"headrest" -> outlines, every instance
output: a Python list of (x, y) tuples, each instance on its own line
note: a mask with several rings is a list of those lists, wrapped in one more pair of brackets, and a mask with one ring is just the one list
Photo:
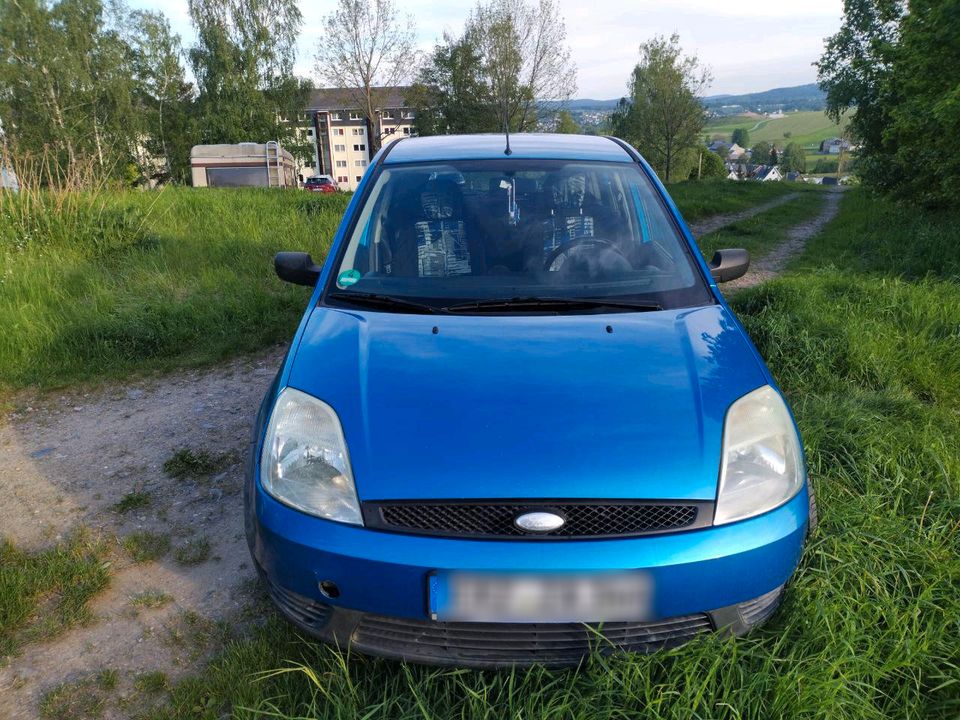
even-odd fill
[(585, 194), (585, 175), (571, 175), (558, 178), (552, 185), (553, 204), (557, 208), (562, 208), (577, 209), (583, 206)]
[(459, 188), (452, 181), (444, 179), (429, 180), (424, 186), (420, 194), (421, 205), (425, 216), (428, 220), (438, 220), (449, 219), (459, 212), (460, 200)]

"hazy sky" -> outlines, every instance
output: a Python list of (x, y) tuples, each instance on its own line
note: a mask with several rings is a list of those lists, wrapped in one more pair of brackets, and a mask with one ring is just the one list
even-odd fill
[[(748, 92), (815, 81), (815, 70), (810, 64), (819, 57), (824, 39), (839, 28), (843, 0), (558, 0), (566, 22), (568, 39), (578, 70), (578, 89), (574, 96), (604, 99), (622, 96), (629, 73), (638, 58), (638, 44), (653, 35), (678, 32), (684, 50), (695, 53), (712, 68), (715, 80), (708, 94)], [(415, 16), (421, 48), (430, 49), (445, 29), (458, 32), (475, 0), (396, 0), (399, 7)], [(322, 18), (335, 7), (335, 0), (299, 0), (304, 19), (297, 70), (300, 74), (311, 76), (313, 50), (321, 35)], [(188, 45), (193, 39), (187, 11), (187, 0), (131, 0), (135, 7), (163, 10)]]

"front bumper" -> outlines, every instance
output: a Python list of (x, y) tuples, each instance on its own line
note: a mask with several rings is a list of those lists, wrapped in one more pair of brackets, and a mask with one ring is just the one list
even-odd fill
[(439, 622), (380, 616), (339, 608), (298, 595), (271, 582), (261, 571), (272, 599), (286, 618), (307, 634), (342, 648), (350, 648), (367, 654), (425, 664), (483, 668), (501, 668), (539, 664), (549, 667), (574, 666), (590, 653), (608, 654), (617, 651), (646, 653), (681, 645), (701, 634), (720, 630), (740, 635), (765, 622), (779, 606), (783, 592), (783, 585), (749, 601), (713, 611), (635, 623), (620, 622), (603, 624), (547, 623), (542, 624)]
[[(438, 623), (428, 620), (428, 575), (436, 570), (589, 572), (603, 570), (646, 570), (653, 578), (655, 623), (629, 624), (653, 636), (621, 644), (642, 649), (689, 639), (686, 633), (662, 635), (668, 627), (690, 623), (701, 631), (726, 627), (741, 633), (774, 611), (781, 589), (798, 565), (809, 515), (806, 489), (783, 506), (758, 517), (718, 527), (664, 535), (605, 540), (496, 541), (430, 537), (383, 532), (317, 519), (287, 507), (256, 488), (248, 499), (248, 538), (253, 556), (284, 613), (313, 635), (368, 652), (433, 662), (494, 665), (528, 661), (521, 651), (513, 661), (476, 662), (458, 655), (450, 657), (432, 651), (423, 656), (399, 650), (412, 647), (433, 631), (457, 634), (481, 629), (478, 624)], [(317, 586), (324, 581), (333, 581), (341, 591), (337, 598), (324, 597)], [(316, 621), (306, 622), (289, 608), (305, 606)], [(378, 633), (369, 631), (374, 618)], [(283, 593), (293, 599), (284, 604)]]

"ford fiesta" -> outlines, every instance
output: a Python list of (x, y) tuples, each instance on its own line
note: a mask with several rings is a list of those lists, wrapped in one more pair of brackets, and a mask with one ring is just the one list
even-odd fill
[(614, 138), (532, 135), (480, 135), (403, 139), (382, 149), (353, 197), (322, 268), (303, 253), (279, 253), (275, 262), (280, 278), (315, 288), (282, 367), (264, 400), (254, 430), (245, 489), (247, 534), (252, 556), (278, 607), (298, 628), (342, 647), (420, 662), (482, 667), (576, 663), (591, 650), (651, 651), (715, 631), (743, 633), (770, 618), (799, 559), (813, 509), (798, 432), (782, 394), (716, 286), (747, 271), (746, 251), (722, 250), (707, 264), (664, 189), (634, 149)]

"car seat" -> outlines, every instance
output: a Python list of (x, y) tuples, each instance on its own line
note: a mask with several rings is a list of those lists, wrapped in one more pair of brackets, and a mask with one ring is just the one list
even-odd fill
[(416, 206), (398, 229), (393, 255), (392, 274), (401, 276), (442, 277), (465, 275), (473, 272), (471, 252), (467, 237), (462, 194), (457, 184), (450, 180), (433, 178), (426, 181), (408, 201)]

